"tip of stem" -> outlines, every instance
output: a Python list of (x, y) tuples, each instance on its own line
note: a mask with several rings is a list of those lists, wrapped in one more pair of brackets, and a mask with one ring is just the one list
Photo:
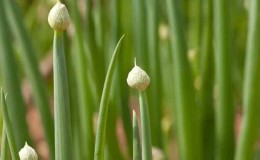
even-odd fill
[(134, 109), (133, 111), (133, 117), (137, 116), (136, 115), (136, 113)]
[(136, 56), (134, 59), (134, 65), (137, 66), (136, 61)]
[(7, 93), (5, 94), (3, 90), (3, 87), (1, 87), (1, 95), (6, 101), (7, 97)]

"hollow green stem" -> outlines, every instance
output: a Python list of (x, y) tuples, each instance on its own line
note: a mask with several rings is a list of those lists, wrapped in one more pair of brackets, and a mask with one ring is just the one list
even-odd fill
[(217, 99), (216, 102), (217, 107), (216, 108), (216, 155), (217, 159), (233, 159), (234, 155), (234, 110), (233, 99), (231, 69), (232, 60), (231, 57), (230, 43), (230, 39), (229, 32), (230, 34), (229, 21), (229, 1), (223, 0), (214, 0), (214, 20), (215, 24), (214, 26), (215, 48), (215, 63), (216, 83), (217, 87), (216, 94)]
[(206, 3), (207, 10), (206, 13), (207, 14), (204, 33), (205, 35), (203, 41), (201, 52), (201, 73), (200, 71), (201, 77), (201, 87), (199, 92), (201, 108), (201, 113), (202, 135), (203, 139), (202, 144), (202, 159), (206, 160), (210, 160), (214, 159), (215, 155), (215, 127), (214, 104), (213, 96), (214, 78), (214, 70), (213, 47), (213, 12), (212, 7), (213, 9), (212, 1), (208, 0)]
[(2, 131), (2, 135), (1, 150), (1, 160), (6, 160), (7, 159), (8, 143), (6, 133), (5, 125), (3, 123)]
[[(76, 34), (76, 40), (77, 46), (79, 51), (77, 55), (74, 55), (76, 69), (75, 70), (76, 80), (75, 78), (77, 85), (78, 98), (79, 118), (79, 124), (80, 128), (78, 129), (83, 133), (79, 133), (83, 136), (82, 138), (82, 142), (84, 143), (80, 143), (80, 149), (84, 152), (82, 153), (85, 159), (93, 159), (94, 147), (94, 142), (93, 119), (94, 108), (93, 101), (93, 95), (91, 95), (91, 90), (93, 86), (90, 85), (88, 79), (88, 74), (86, 70), (90, 65), (87, 65), (88, 58), (92, 56), (86, 56), (86, 51), (84, 45), (85, 41), (83, 33), (82, 35), (83, 29), (81, 23), (80, 15), (79, 11), (77, 7), (77, 1), (75, 0), (71, 0), (69, 1), (72, 7), (71, 12), (72, 10), (72, 17), (74, 21)], [(93, 65), (94, 63), (91, 64), (92, 68), (97, 66), (98, 65)], [(87, 24), (91, 23), (90, 19)], [(93, 62), (92, 58), (89, 62)], [(92, 32), (88, 34), (92, 34), (93, 30)], [(93, 78), (94, 76), (95, 78), (95, 72), (94, 74)]]
[(149, 112), (147, 100), (145, 91), (139, 91), (139, 101), (140, 109), (141, 125), (141, 129), (142, 149), (142, 160), (151, 160), (152, 158), (152, 151), (151, 140), (150, 125)]
[(13, 131), (14, 133), (10, 120), (8, 110), (6, 102), (6, 97), (2, 89), (1, 90), (1, 101), (3, 117), (4, 121), (4, 125), (6, 130), (6, 133), (10, 149), (12, 158), (12, 160), (19, 160), (19, 158), (16, 145), (15, 142), (14, 135)]
[(163, 148), (163, 137), (161, 124), (162, 114), (162, 96), (161, 71), (160, 58), (160, 54), (158, 54), (159, 50), (158, 33), (158, 23), (159, 19), (158, 14), (158, 7), (159, 1), (157, 0), (146, 0), (147, 11), (147, 27), (147, 39), (149, 58), (149, 64), (150, 76), (153, 81), (153, 85), (151, 85), (151, 89), (147, 92), (148, 96), (148, 100), (150, 107), (150, 112), (151, 128), (151, 132), (152, 144), (160, 148)]
[[(133, 140), (132, 131), (132, 127), (128, 127), (132, 124), (131, 114), (131, 111), (129, 107), (125, 107), (129, 105), (129, 93), (128, 86), (125, 85), (125, 77), (127, 76), (127, 72), (124, 71), (128, 69), (128, 66), (132, 65), (128, 59), (132, 59), (131, 54), (127, 54), (132, 52), (130, 51), (124, 47), (122, 47), (122, 52), (126, 54), (120, 54), (119, 57), (120, 61), (118, 62), (117, 69), (117, 77), (119, 84), (117, 87), (117, 92), (119, 104), (122, 120), (127, 142), (128, 154), (130, 159), (132, 159), (132, 150), (133, 152), (132, 144)], [(122, 32), (123, 28), (122, 22), (125, 18), (124, 19), (124, 15), (122, 12), (122, 4), (125, 4), (120, 0), (112, 0), (112, 14), (114, 15), (112, 18), (112, 26), (113, 40), (113, 44), (117, 42), (117, 40), (121, 37), (119, 37)], [(124, 43), (127, 44), (128, 42)]]
[(117, 44), (117, 45), (112, 56), (105, 80), (102, 95), (100, 105), (100, 109), (99, 113), (97, 130), (96, 137), (95, 146), (94, 159), (97, 160), (103, 160), (104, 158), (105, 137), (106, 125), (107, 121), (108, 107), (109, 97), (112, 81), (114, 71), (116, 66), (116, 62), (118, 55), (118, 50), (122, 40), (124, 36), (122, 36)]
[(260, 8), (260, 0), (250, 0), (249, 18), (248, 35), (246, 57), (245, 70), (245, 74), (243, 96), (243, 118), (240, 136), (239, 135), (238, 146), (236, 151), (235, 160), (242, 160), (253, 159), (255, 142), (256, 141), (259, 125), (260, 103), (260, 98), (259, 100), (260, 92), (260, 86), (259, 82), (260, 76), (259, 69), (260, 71), (260, 57), (259, 52), (260, 48), (259, 44), (260, 38), (260, 16), (259, 12)]
[(140, 143), (139, 130), (138, 123), (135, 111), (133, 111), (133, 160), (141, 160), (142, 153), (141, 150)]
[(191, 70), (187, 58), (187, 49), (185, 41), (184, 33), (183, 28), (183, 20), (181, 15), (181, 11), (180, 0), (166, 0), (167, 7), (169, 24), (171, 29), (170, 36), (170, 47), (173, 52), (172, 57), (173, 57), (174, 83), (174, 89), (176, 113), (177, 129), (177, 134), (179, 146), (180, 158), (187, 160), (201, 160), (201, 146), (200, 123), (199, 114), (200, 114), (198, 106), (196, 105)]
[[(11, 24), (11, 28), (17, 41), (21, 48), (21, 59), (24, 66), (25, 67), (25, 71), (31, 84), (33, 93), (34, 93), (34, 97), (38, 112), (39, 112), (44, 131), (45, 137), (48, 144), (51, 159), (54, 159), (54, 126), (53, 119), (51, 114), (47, 88), (41, 75), (39, 71), (36, 56), (37, 55), (32, 43), (32, 40), (30, 39), (28, 31), (27, 31), (23, 22), (23, 18), (19, 6), (15, 0), (4, 0), (5, 2), (6, 9), (8, 20)], [(24, 140), (21, 145), (24, 146)]]
[(21, 84), (19, 78), (18, 68), (16, 64), (16, 61), (14, 53), (12, 49), (11, 36), (9, 25), (7, 22), (7, 17), (5, 13), (6, 9), (4, 6), (3, 0), (0, 0), (0, 52), (1, 50), (0, 58), (0, 62), (2, 73), (3, 79), (3, 87), (10, 97), (10, 101), (8, 101), (9, 109), (9, 115), (14, 131), (14, 136), (16, 144), (19, 148), (23, 146), (25, 141), (29, 141), (29, 137), (28, 128), (26, 122), (26, 108), (22, 95), (20, 85)]
[(63, 34), (64, 33), (55, 31), (54, 36), (53, 52), (54, 70), (54, 101), (55, 135), (55, 159), (58, 160), (69, 160), (73, 159), (72, 152), (71, 122), (70, 119), (70, 109), (68, 89), (67, 74), (64, 51), (63, 40)]
[(107, 160), (114, 160), (116, 156), (117, 159), (124, 159), (120, 149), (119, 140), (116, 132), (117, 130), (118, 112), (119, 105), (118, 104), (118, 97), (117, 87), (119, 83), (117, 79), (115, 77), (115, 80), (113, 81), (110, 99), (110, 107), (108, 111), (107, 121), (106, 134), (106, 150), (108, 158)]

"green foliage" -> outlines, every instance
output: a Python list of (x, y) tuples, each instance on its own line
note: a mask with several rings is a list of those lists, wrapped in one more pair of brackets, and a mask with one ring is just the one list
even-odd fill
[[(1, 159), (9, 160), (9, 147), (14, 160), (19, 158), (14, 148), (20, 149), (26, 141), (31, 141), (41, 158), (83, 160), (146, 159), (151, 160), (153, 156), (159, 156), (159, 152), (153, 152), (155, 147), (161, 151), (166, 159), (200, 160), (225, 159), (248, 160), (259, 155), (259, 122), (258, 118), (260, 102), (258, 98), (260, 89), (257, 81), (259, 77), (259, 26), (259, 0), (230, 0), (190, 0), (186, 1), (176, 0), (133, 0), (129, 1), (115, 0), (64, 0), (71, 17), (71, 23), (65, 33), (55, 32), (53, 47), (53, 71), (51, 59), (48, 63), (42, 63), (44, 57), (52, 54), (52, 33), (47, 23), (48, 12), (54, 2), (44, 1), (0, 0), (0, 84), (8, 95), (7, 107), (3, 107), (4, 124), (2, 131), (2, 148)], [(126, 79), (135, 56), (139, 63), (147, 72), (151, 80), (150, 85), (145, 92), (135, 92), (127, 86)], [(49, 155), (42, 153), (39, 137), (36, 133), (31, 113), (35, 111), (32, 106), (36, 106), (47, 144)], [(29, 82), (32, 91), (25, 88), (23, 81)], [(54, 119), (51, 112), (54, 94)], [(138, 112), (132, 116), (132, 109)], [(120, 35), (125, 35), (124, 40), (120, 39)], [(236, 137), (239, 143), (234, 144)]]

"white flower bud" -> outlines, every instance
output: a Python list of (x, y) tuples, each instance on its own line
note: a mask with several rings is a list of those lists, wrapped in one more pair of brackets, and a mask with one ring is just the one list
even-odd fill
[(127, 78), (127, 82), (130, 87), (137, 89), (141, 91), (145, 90), (149, 85), (150, 83), (150, 79), (148, 75), (145, 71), (135, 64), (135, 66), (129, 73)]
[(70, 17), (67, 9), (65, 5), (60, 2), (57, 2), (50, 11), (48, 16), (48, 20), (49, 24), (54, 30), (59, 31), (64, 31), (69, 25), (70, 21)]
[(26, 143), (25, 142), (25, 146), (19, 151), (19, 154), (20, 160), (38, 160), (38, 157), (36, 151)]

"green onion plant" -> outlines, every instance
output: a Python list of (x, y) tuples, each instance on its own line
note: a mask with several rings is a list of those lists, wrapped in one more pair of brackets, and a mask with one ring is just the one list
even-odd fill
[[(131, 159), (140, 160), (165, 159), (198, 160), (227, 159), (244, 160), (259, 159), (260, 152), (259, 141), (259, 128), (260, 86), (257, 81), (260, 77), (259, 46), (260, 0), (195, 0), (191, 1), (173, 0), (133, 0), (129, 1), (115, 0), (58, 0), (47, 15), (53, 2), (45, 1), (0, 0), (0, 85), (8, 95), (8, 99), (1, 93), (3, 113), (0, 114), (0, 127), (2, 135), (1, 156), (3, 160), (26, 158), (28, 151), (35, 151), (27, 145), (21, 150), (25, 142), (32, 145), (40, 159), (61, 160), (127, 160)], [(137, 56), (138, 63), (143, 69), (135, 64), (132, 69), (132, 60)], [(17, 150), (25, 154), (21, 157)], [(48, 26), (47, 19), (53, 31)]]

